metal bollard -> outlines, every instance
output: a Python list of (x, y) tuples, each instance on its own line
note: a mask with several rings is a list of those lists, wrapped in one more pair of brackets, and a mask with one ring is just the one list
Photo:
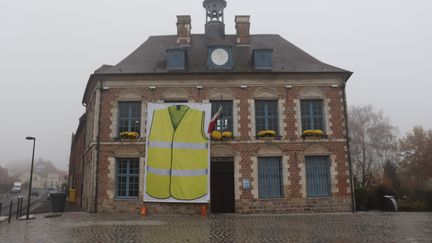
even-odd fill
[(13, 201), (10, 201), (10, 208), (9, 212), (8, 223), (10, 224), (11, 217), (13, 204)]
[(18, 211), (19, 213), (19, 207), (21, 199), (19, 198), (18, 197), (17, 206), (16, 214), (16, 218), (17, 220), (19, 216)]
[(2, 203), (0, 201), (0, 218), (1, 216), (2, 211), (1, 213), (2, 210)]
[(20, 218), (22, 215), (22, 211), (23, 201), (23, 197), (21, 197), (21, 201), (20, 205), (19, 214)]

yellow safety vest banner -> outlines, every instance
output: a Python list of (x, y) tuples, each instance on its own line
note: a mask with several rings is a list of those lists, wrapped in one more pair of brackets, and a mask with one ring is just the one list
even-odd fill
[(208, 203), (210, 198), (209, 183), (209, 170), (210, 146), (208, 136), (205, 131), (210, 121), (211, 105), (207, 103), (149, 103), (147, 111), (146, 150), (144, 188), (144, 201), (151, 202), (175, 202)]

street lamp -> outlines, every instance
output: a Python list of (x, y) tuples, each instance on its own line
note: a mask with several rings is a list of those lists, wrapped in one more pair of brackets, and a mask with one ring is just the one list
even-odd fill
[(32, 181), (33, 167), (34, 161), (35, 145), (36, 139), (37, 138), (28, 136), (28, 137), (24, 138), (27, 140), (33, 140), (33, 148), (32, 157), (31, 170), (30, 174), (29, 189), (28, 197), (27, 208), (26, 218), (28, 221), (29, 217), (30, 205), (31, 199)]

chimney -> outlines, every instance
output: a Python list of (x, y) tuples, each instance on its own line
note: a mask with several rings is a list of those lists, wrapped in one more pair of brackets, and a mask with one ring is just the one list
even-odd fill
[(250, 16), (246, 15), (241, 15), (243, 16), (235, 16), (235, 26), (236, 30), (237, 44), (240, 45), (250, 45)]
[(179, 15), (181, 16), (177, 16), (177, 44), (182, 45), (190, 45), (191, 39), (191, 17), (188, 15)]

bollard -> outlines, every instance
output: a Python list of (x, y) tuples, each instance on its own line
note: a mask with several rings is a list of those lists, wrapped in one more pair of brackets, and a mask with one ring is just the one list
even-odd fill
[(0, 218), (2, 214), (1, 215), (2, 211), (2, 203), (0, 201)]
[(9, 212), (8, 223), (10, 224), (11, 217), (13, 204), (13, 201), (10, 201), (10, 208)]
[(23, 197), (21, 197), (21, 200), (19, 212), (19, 217), (23, 216), (22, 215), (22, 211), (23, 201)]
[(19, 198), (18, 197), (17, 206), (16, 214), (16, 218), (17, 220), (19, 216), (18, 211), (19, 213), (19, 207), (21, 199)]

